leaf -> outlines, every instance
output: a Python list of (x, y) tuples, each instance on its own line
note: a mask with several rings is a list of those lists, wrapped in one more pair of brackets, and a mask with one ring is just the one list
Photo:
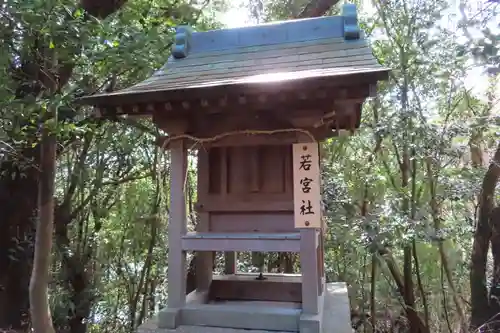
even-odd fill
[(83, 14), (81, 9), (76, 9), (73, 15), (76, 18), (80, 18)]

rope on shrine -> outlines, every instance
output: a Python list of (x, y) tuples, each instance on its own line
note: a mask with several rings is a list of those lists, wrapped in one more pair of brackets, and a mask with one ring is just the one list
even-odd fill
[[(160, 150), (163, 153), (168, 144), (173, 141), (181, 139), (188, 139), (194, 141), (194, 143), (189, 149), (194, 149), (197, 145), (207, 143), (214, 142), (226, 137), (230, 136), (239, 135), (259, 135), (261, 134), (266, 135), (270, 135), (282, 133), (301, 133), (306, 135), (310, 138), (312, 142), (316, 141), (315, 136), (309, 131), (304, 129), (292, 128), (287, 129), (267, 130), (242, 130), (226, 132), (216, 135), (212, 137), (204, 138), (199, 138), (188, 134), (184, 134), (167, 137), (162, 144)], [(183, 188), (184, 195), (186, 195), (186, 190), (187, 184), (188, 174), (186, 171)]]

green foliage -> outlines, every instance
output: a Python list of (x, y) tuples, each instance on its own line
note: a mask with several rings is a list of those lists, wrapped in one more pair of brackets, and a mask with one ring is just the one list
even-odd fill
[(500, 34), (498, 20), (494, 19), (498, 16), (499, 6), (499, 1), (489, 1), (485, 3), (480, 2), (472, 3), (461, 1), (459, 6), (461, 19), (459, 27), (463, 30), (466, 40), (464, 47), (460, 49), (464, 52), (470, 52), (475, 59), (481, 63), (486, 64), (492, 73), (498, 73), (500, 60), (499, 48)]
[[(168, 156), (152, 145), (157, 132), (150, 122), (127, 119), (114, 123), (103, 123), (91, 118), (92, 109), (75, 105), (75, 99), (83, 95), (126, 87), (142, 80), (164, 64), (169, 54), (175, 25), (189, 23), (200, 29), (219, 28), (218, 14), (227, 7), (225, 1), (209, 1), (130, 0), (119, 11), (102, 20), (90, 16), (73, 1), (31, 1), (9, 0), (0, 9), (0, 36), (7, 42), (0, 50), (0, 140), (9, 158), (17, 161), (27, 149), (37, 148), (38, 129), (45, 113), (56, 108), (59, 120), (50, 119), (60, 142), (56, 187), (55, 255), (51, 298), (56, 326), (64, 328), (77, 316), (88, 319), (87, 332), (130, 332), (165, 304), (166, 295), (168, 204)], [(323, 198), (327, 213), (328, 230), (325, 257), (328, 280), (348, 281), (353, 311), (377, 314), (376, 325), (383, 326), (405, 312), (404, 299), (389, 268), (391, 254), (401, 272), (410, 264), (403, 254), (410, 249), (412, 254), (411, 269), (416, 308), (424, 318), (432, 332), (448, 332), (448, 320), (454, 328), (459, 319), (453, 289), (466, 301), (469, 297), (468, 267), (478, 194), (487, 163), (483, 160), (497, 143), (499, 127), (493, 78), (486, 99), (475, 95), (466, 79), (471, 61), (480, 53), (484, 64), (498, 64), (497, 36), (485, 29), (483, 41), (463, 44), (463, 29), (455, 30), (446, 24), (448, 18), (463, 17), (446, 1), (394, 1), (379, 2), (358, 1), (365, 14), (359, 17), (379, 61), (393, 70), (389, 81), (380, 84), (378, 97), (365, 103), (361, 128), (353, 137), (337, 137), (324, 143)], [(307, 1), (252, 1), (242, 3), (262, 22), (297, 16)], [(55, 72), (64, 83), (51, 90), (50, 81), (27, 75), (24, 65), (47, 62), (49, 74)], [(492, 5), (468, 16), (467, 26), (488, 26), (497, 7)], [(194, 164), (187, 183), (190, 208), (196, 199)], [(241, 270), (252, 270), (250, 257), (246, 254), (239, 263)], [(358, 329), (365, 332), (373, 332), (369, 322), (364, 322)], [(78, 277), (84, 277), (85, 288), (77, 289)], [(2, 177), (16, 179), (16, 175), (5, 171)], [(478, 149), (483, 163), (474, 163)], [(445, 269), (451, 270), (451, 281), (446, 277)], [(369, 303), (373, 293), (376, 302)]]
[[(432, 332), (446, 332), (449, 326), (456, 327), (459, 320), (457, 306), (465, 307), (468, 296), (468, 266), (474, 227), (476, 201), (487, 162), (483, 159), (479, 165), (473, 163), (474, 147), (478, 147), (483, 156), (490, 154), (497, 144), (498, 123), (494, 105), (499, 97), (491, 87), (487, 100), (478, 98), (471, 90), (471, 84), (465, 80), (472, 58), (469, 52), (483, 54), (483, 65), (495, 62), (495, 47), (478, 49), (463, 43), (462, 31), (454, 29), (461, 14), (447, 1), (406, 1), (362, 2), (360, 6), (372, 14), (360, 17), (362, 25), (369, 34), (376, 56), (382, 64), (392, 69), (390, 81), (379, 85), (379, 96), (365, 105), (362, 127), (354, 137), (333, 139), (325, 143), (324, 194), (329, 228), (326, 258), (328, 279), (349, 281), (353, 310), (366, 313), (375, 312), (379, 326), (397, 317), (405, 310), (401, 306), (405, 301), (395, 283), (395, 277), (388, 269), (391, 262), (384, 253), (391, 252), (402, 274), (404, 267), (410, 264), (416, 299), (415, 305)], [(294, 10), (294, 5), (274, 2), (260, 12), (274, 13), (265, 20), (281, 19)], [(468, 25), (491, 24), (495, 5), (491, 4), (486, 11), (475, 12), (475, 22), (467, 21)], [(402, 254), (409, 248), (418, 261), (409, 262)], [(371, 333), (370, 322), (366, 321), (357, 328)], [(371, 293), (375, 293), (375, 305), (368, 302)], [(451, 280), (447, 279), (444, 269), (452, 270)], [(453, 292), (460, 293), (458, 306), (453, 297)], [(376, 274), (372, 276), (372, 265), (376, 265)], [(376, 288), (371, 291), (373, 278)]]
[[(154, 1), (130, 0), (118, 11), (101, 20), (85, 12), (85, 2), (61, 0), (49, 1), (30, 1), (6, 0), (0, 7), (0, 33), (6, 43), (0, 49), (0, 140), (2, 147), (2, 162), (24, 163), (30, 169), (36, 166), (30, 156), (38, 147), (39, 127), (44, 122), (59, 138), (59, 150), (57, 170), (53, 276), (51, 300), (56, 328), (76, 330), (82, 325), (92, 332), (115, 331), (130, 332), (160, 307), (165, 301), (166, 261), (165, 234), (167, 219), (166, 190), (168, 165), (164, 155), (152, 144), (158, 131), (148, 122), (128, 119), (114, 123), (104, 123), (92, 117), (92, 108), (77, 106), (75, 99), (84, 95), (119, 89), (139, 82), (163, 65), (169, 56), (175, 25), (190, 24), (201, 30), (218, 27), (215, 17), (225, 6), (225, 1)], [(0, 186), (4, 186), (4, 179), (16, 180), (19, 175), (2, 170)], [(3, 226), (9, 231), (9, 223), (18, 223), (7, 216)], [(57, 110), (57, 118), (51, 117), (52, 112)]]

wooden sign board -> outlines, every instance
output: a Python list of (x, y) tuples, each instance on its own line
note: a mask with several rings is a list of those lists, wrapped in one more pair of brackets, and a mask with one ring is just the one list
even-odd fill
[(294, 219), (296, 228), (321, 228), (322, 223), (320, 185), (320, 175), (319, 144), (317, 143), (302, 143), (293, 145), (293, 171), (294, 193)]

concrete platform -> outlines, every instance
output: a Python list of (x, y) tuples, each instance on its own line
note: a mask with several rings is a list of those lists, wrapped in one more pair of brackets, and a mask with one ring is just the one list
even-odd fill
[[(347, 287), (345, 283), (328, 283), (326, 286), (324, 301), (323, 316), (322, 321), (323, 325), (321, 332), (311, 330), (312, 327), (300, 328), (300, 333), (352, 333), (353, 331), (351, 327), (349, 299), (347, 291)], [(180, 326), (174, 330), (158, 328), (158, 320), (156, 317), (149, 320), (138, 328), (138, 333), (288, 333), (294, 331), (285, 331), (253, 330), (229, 328), (202, 326)], [(289, 311), (298, 310), (293, 307), (289, 307)], [(274, 320), (279, 320), (278, 316), (273, 316)]]

